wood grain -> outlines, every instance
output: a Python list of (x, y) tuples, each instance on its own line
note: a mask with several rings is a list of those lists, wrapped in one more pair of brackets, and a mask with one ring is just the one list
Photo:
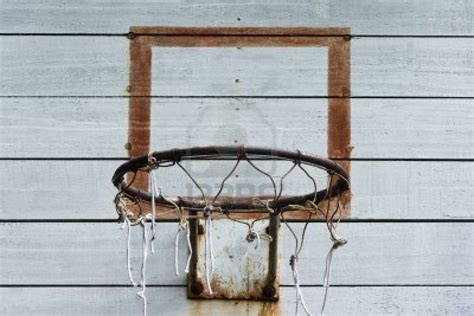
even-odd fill
[(414, 35), (465, 34), (474, 34), (471, 19), (474, 5), (469, 1), (455, 0), (447, 2), (440, 0), (411, 0), (402, 2), (395, 0), (378, 1), (360, 0), (356, 2), (349, 0), (322, 0), (312, 1), (304, 0), (294, 1), (288, 0), (253, 2), (244, 0), (234, 1), (216, 1), (210, 0), (188, 1), (165, 1), (161, 0), (145, 1), (101, 1), (97, 0), (84, 2), (48, 0), (33, 4), (27, 1), (3, 0), (0, 15), (0, 31), (9, 33), (18, 32), (34, 32), (43, 33), (48, 32), (71, 33), (127, 33), (129, 26), (135, 25), (152, 26), (160, 25), (175, 26), (335, 26), (351, 26), (355, 34), (410, 34)]
[[(153, 99), (151, 111), (151, 147), (155, 150), (213, 144), (220, 145), (241, 144), (302, 150), (309, 153), (327, 155), (327, 99), (261, 99), (225, 98), (220, 99)], [(1, 157), (127, 157), (125, 146), (127, 139), (128, 99), (90, 98), (20, 98), (0, 99), (0, 125), (2, 129), (0, 147)], [(474, 128), (472, 123), (474, 112), (471, 100), (357, 100), (352, 100), (352, 145), (356, 147), (351, 154), (356, 158), (474, 158), (473, 134)]]
[[(361, 219), (408, 219), (412, 218), (441, 219), (474, 218), (472, 197), (474, 185), (472, 176), (474, 164), (467, 162), (391, 162), (377, 161), (373, 162), (356, 161), (352, 162), (352, 218)], [(0, 219), (106, 219), (117, 218), (112, 200), (116, 192), (110, 180), (115, 170), (121, 163), (120, 161), (5, 161), (0, 164), (2, 177), (10, 181), (0, 183), (0, 189), (3, 195), (0, 205)], [(183, 173), (178, 173), (173, 169), (163, 169), (157, 178), (168, 194), (179, 194), (183, 195), (196, 194)], [(206, 189), (216, 190), (218, 181), (224, 177), (227, 169), (222, 168), (221, 173), (214, 169), (200, 168), (195, 165), (191, 168)], [(242, 169), (237, 173), (241, 175), (241, 181), (237, 182), (233, 181), (231, 188), (238, 188), (237, 183), (243, 183), (242, 188), (254, 184), (265, 184), (266, 179), (257, 177), (251, 170)], [(297, 173), (287, 179), (287, 187), (301, 193), (306, 192), (309, 184), (299, 179)], [(212, 171), (216, 178), (209, 177)]]
[[(473, 304), (469, 302), (474, 294), (473, 287), (430, 287), (402, 288), (401, 287), (364, 287), (330, 288), (326, 310), (326, 315), (373, 314), (381, 315), (386, 314), (429, 314), (434, 313), (468, 315), (474, 312)], [(48, 287), (44, 288), (0, 288), (0, 295), (3, 299), (0, 308), (1, 314), (30, 315), (103, 315), (107, 314), (122, 315), (142, 315), (142, 303), (136, 297), (136, 289), (130, 288), (61, 288)], [(148, 297), (148, 313), (153, 314), (159, 311), (160, 315), (222, 315), (222, 311), (226, 310), (226, 315), (258, 315), (265, 316), (294, 314), (295, 307), (294, 296), (294, 288), (281, 288), (282, 296), (278, 304), (255, 302), (215, 300), (210, 301), (200, 300), (186, 300), (186, 287), (158, 287), (147, 289)], [(303, 292), (307, 300), (307, 304), (312, 312), (319, 312), (323, 292), (322, 288), (303, 288)], [(304, 312), (300, 306), (300, 315)]]
[[(472, 253), (473, 233), (471, 223), (341, 223), (338, 234), (349, 240), (348, 244), (335, 252), (333, 262), (332, 283), (342, 285), (384, 285), (388, 284), (399, 285), (415, 284), (436, 285), (471, 284), (474, 280), (474, 265)], [(71, 223), (67, 224), (49, 223), (2, 223), (0, 227), (0, 259), (2, 266), (0, 273), (0, 284), (46, 284), (50, 285), (69, 284), (109, 285), (128, 284), (126, 265), (126, 232), (120, 230), (118, 224), (104, 223)], [(158, 227), (158, 236), (155, 255), (150, 256), (147, 283), (156, 285), (185, 284), (185, 275), (175, 276), (173, 261), (174, 237), (177, 227), (177, 223), (161, 223)], [(324, 223), (309, 225), (306, 244), (300, 256), (298, 267), (303, 285), (322, 285), (324, 258), (331, 245)], [(282, 227), (280, 241), (280, 266), (281, 284), (291, 285), (293, 281), (288, 261), (295, 242), (287, 229)], [(136, 229), (132, 238), (132, 260), (135, 273), (139, 272), (141, 253), (140, 229)], [(183, 237), (180, 257), (185, 259), (185, 241)], [(303, 224), (292, 224), (297, 234), (301, 232)], [(241, 225), (242, 239), (247, 234), (246, 227)], [(237, 241), (240, 234), (236, 233), (232, 240)], [(180, 265), (184, 269), (184, 259)]]
[[(472, 90), (474, 84), (472, 0), (382, 0), (250, 1), (180, 0), (32, 1), (2, 0), (0, 12), (0, 156), (5, 157), (126, 157), (129, 68), (129, 41), (125, 35), (131, 26), (232, 26), (351, 27), (352, 93), (355, 97), (375, 97), (379, 99), (352, 99), (352, 155), (357, 158), (418, 158), (473, 159)], [(334, 255), (333, 281), (326, 312), (330, 315), (371, 314), (474, 314), (473, 289), (472, 223), (452, 223), (452, 219), (474, 219), (473, 162), (385, 161), (357, 161), (352, 163), (352, 218), (368, 222), (341, 223), (340, 232), (350, 242)], [(112, 201), (115, 191), (109, 180), (120, 161), (0, 161), (1, 220), (41, 220), (62, 219), (91, 221), (80, 223), (0, 223), (0, 284), (18, 287), (0, 287), (0, 315), (141, 315), (141, 302), (135, 298), (137, 289), (123, 286), (128, 282), (125, 266), (125, 232), (116, 224), (93, 221), (115, 217)], [(327, 151), (327, 99), (259, 99), (224, 97), (241, 95), (260, 96), (327, 96), (326, 49), (170, 49), (154, 50), (152, 93), (158, 96), (225, 96), (217, 99), (152, 99), (151, 146), (157, 149), (195, 145), (246, 143), (296, 149), (323, 154)], [(172, 266), (173, 244), (176, 223), (160, 224), (158, 250), (151, 260), (149, 298), (149, 313), (192, 315), (285, 315), (294, 313), (295, 289), (284, 285), (278, 306), (255, 302), (193, 301), (185, 299), (185, 275), (175, 278)], [(321, 287), (324, 259), (329, 244), (322, 224), (311, 224), (299, 266), (307, 302), (313, 312), (318, 313), (323, 292)], [(294, 241), (286, 228), (282, 228), (280, 265), (283, 285), (293, 283), (287, 262)], [(170, 191), (178, 191), (184, 178), (163, 174), (163, 179)], [(195, 169), (204, 182), (213, 184), (218, 168)], [(135, 273), (140, 268), (139, 231), (133, 231)], [(398, 223), (376, 223), (372, 219), (399, 220), (422, 219), (426, 222)], [(261, 181), (241, 170), (242, 181)], [(467, 99), (439, 99), (435, 97), (463, 97)], [(56, 96), (60, 98), (34, 98), (30, 96)], [(296, 181), (293, 187), (299, 189), (304, 183)], [(292, 224), (300, 233), (302, 224)], [(186, 257), (183, 242), (180, 257)], [(429, 223), (433, 220), (448, 220), (443, 223)], [(402, 98), (422, 96), (425, 100)]]
[[(6, 96), (75, 96), (124, 96), (128, 85), (129, 61), (129, 40), (125, 38), (107, 37), (56, 37), (52, 36), (30, 37), (0, 37), (0, 46), (2, 75), (0, 79), (0, 95)], [(352, 96), (450, 96), (463, 97), (472, 96), (474, 66), (472, 62), (473, 45), (471, 39), (443, 38), (356, 38), (351, 42), (352, 77), (351, 84)], [(160, 52), (160, 83), (156, 95), (184, 96), (189, 95), (251, 95), (255, 96), (316, 95), (324, 96), (328, 93), (320, 93), (311, 85), (312, 74), (308, 74), (308, 65), (316, 63), (317, 55), (310, 58), (304, 53), (292, 52), (294, 63), (282, 69), (275, 68), (288, 54), (277, 53), (276, 48), (243, 48), (238, 54), (226, 55), (219, 49), (185, 48), (162, 48)], [(232, 79), (241, 77), (245, 79), (237, 85), (234, 80), (225, 80), (229, 73), (234, 75)], [(308, 79), (308, 85), (300, 85), (299, 75)], [(316, 77), (318, 68), (314, 65), (313, 70)], [(283, 76), (289, 72), (296, 78)], [(255, 91), (254, 86), (263, 88)], [(237, 72), (236, 65), (242, 65)], [(220, 89), (214, 88), (217, 83)]]

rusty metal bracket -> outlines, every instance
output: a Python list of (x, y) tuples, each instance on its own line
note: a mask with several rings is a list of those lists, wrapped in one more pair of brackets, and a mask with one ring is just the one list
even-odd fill
[[(239, 263), (234, 260), (227, 260), (234, 263), (232, 267), (218, 266), (219, 271), (216, 271), (213, 278), (210, 282), (212, 287), (213, 293), (211, 293), (206, 289), (204, 277), (202, 257), (204, 242), (204, 229), (200, 226), (198, 218), (189, 219), (191, 238), (191, 243), (193, 251), (191, 261), (190, 270), (188, 274), (188, 298), (197, 299), (241, 299), (252, 300), (275, 301), (279, 300), (278, 251), (278, 237), (280, 225), (280, 218), (278, 214), (275, 214), (270, 217), (265, 232), (272, 238), (267, 247), (262, 247), (260, 255), (262, 264), (254, 265), (262, 271), (254, 271), (251, 269), (243, 270), (249, 266), (242, 263), (242, 257)], [(224, 251), (224, 253), (220, 253), (218, 258), (222, 259), (225, 256), (229, 256), (228, 252)], [(243, 240), (242, 247), (248, 247)], [(260, 278), (252, 279), (252, 276), (260, 276)]]

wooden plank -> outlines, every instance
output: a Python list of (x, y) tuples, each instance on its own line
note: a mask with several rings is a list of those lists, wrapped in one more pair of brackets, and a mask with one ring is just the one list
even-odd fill
[[(151, 148), (162, 149), (207, 145), (250, 144), (256, 146), (296, 149), (323, 155), (327, 154), (327, 99), (253, 99), (225, 98), (221, 99), (153, 99), (151, 113)], [(128, 117), (128, 100), (103, 98), (0, 98), (0, 125), (2, 129), (0, 151), (4, 157), (127, 157), (124, 146), (127, 141)], [(472, 158), (474, 154), (472, 121), (474, 114), (471, 100), (401, 100), (397, 99), (369, 100), (356, 99), (351, 102), (353, 158)]]
[[(340, 287), (330, 289), (325, 311), (327, 315), (338, 315), (361, 314), (369, 315), (396, 314), (411, 314), (426, 315), (431, 313), (468, 315), (474, 313), (474, 307), (471, 301), (474, 291), (472, 287), (388, 287), (379, 288), (373, 287)], [(5, 315), (13, 314), (18, 315), (103, 315), (107, 314), (120, 315), (142, 315), (142, 302), (137, 299), (133, 288), (65, 288), (43, 287), (41, 288), (0, 288), (1, 305), (0, 312)], [(265, 316), (294, 314), (295, 308), (294, 290), (290, 288), (281, 288), (282, 296), (279, 303), (267, 303), (247, 301), (205, 300), (187, 300), (185, 287), (158, 287), (147, 289), (148, 297), (148, 313), (153, 314), (159, 311), (160, 315), (222, 315), (222, 311), (226, 310), (226, 315), (258, 315)], [(314, 313), (319, 312), (324, 289), (311, 287), (302, 289), (309, 308)], [(300, 305), (299, 311), (302, 316), (303, 312)]]
[(420, 34), (424, 35), (455, 34), (474, 34), (470, 20), (473, 10), (472, 2), (457, 0), (448, 2), (440, 0), (433, 1), (425, 0), (396, 1), (390, 0), (375, 2), (368, 0), (360, 0), (356, 2), (348, 0), (284, 1), (267, 1), (260, 3), (245, 1), (213, 1), (209, 0), (189, 1), (165, 1), (161, 0), (147, 1), (90, 1), (78, 3), (71, 0), (64, 1), (48, 0), (33, 5), (27, 1), (3, 0), (0, 15), (0, 32), (79, 33), (108, 33), (127, 32), (129, 26), (135, 25), (152, 26), (160, 25), (175, 26), (328, 26), (350, 26), (356, 34)]
[[(129, 66), (129, 40), (125, 38), (105, 37), (4, 36), (0, 38), (1, 66), (2, 70), (0, 95), (17, 96), (74, 96), (124, 96), (128, 82)], [(352, 78), (352, 96), (455, 96), (459, 97), (472, 96), (471, 86), (473, 85), (472, 40), (453, 38), (355, 38), (351, 42)], [(294, 62), (283, 68), (276, 68), (289, 54), (281, 54), (277, 48), (243, 48), (236, 54), (225, 54), (226, 50), (197, 48), (168, 49), (162, 48), (159, 55), (161, 68), (160, 73), (161, 85), (151, 90), (160, 95), (264, 95), (319, 95), (318, 90), (311, 86), (311, 75), (306, 64), (314, 64), (314, 76), (317, 76), (317, 55), (308, 60), (304, 54), (292, 53)], [(238, 83), (229, 79), (225, 85), (220, 81), (233, 74), (233, 79), (241, 77), (246, 79)], [(298, 76), (308, 77), (307, 86), (301, 85)], [(238, 71), (231, 66), (242, 65)], [(214, 84), (219, 84), (219, 91), (215, 89)], [(290, 72), (296, 77), (287, 77)], [(263, 87), (256, 91), (252, 87)], [(282, 87), (278, 92), (274, 87)], [(286, 84), (282, 84), (283, 77)]]
[[(472, 253), (473, 236), (472, 225), (468, 223), (342, 223), (339, 227), (339, 234), (349, 240), (348, 244), (335, 252), (333, 262), (332, 283), (336, 285), (384, 285), (388, 284), (401, 285), (411, 284), (438, 285), (471, 284), (474, 280), (474, 265)], [(86, 284), (90, 285), (105, 284), (128, 284), (126, 265), (126, 232), (120, 230), (118, 224), (104, 223), (1, 223), (0, 228), (0, 259), (2, 266), (0, 273), (0, 284), (40, 284), (47, 285), (70, 284)], [(331, 245), (324, 223), (309, 225), (303, 250), (298, 263), (301, 283), (309, 285), (321, 285), (324, 271), (324, 259)], [(184, 274), (175, 277), (173, 261), (174, 237), (177, 227), (177, 223), (161, 223), (158, 227), (158, 238), (155, 245), (156, 251), (149, 259), (147, 283), (161, 285), (186, 283)], [(293, 282), (288, 260), (294, 248), (294, 241), (287, 228), (283, 226), (280, 239), (280, 258), (281, 284), (291, 285)], [(141, 231), (137, 226), (132, 237), (132, 258), (135, 274), (139, 274), (141, 253)], [(184, 237), (181, 241), (180, 267), (184, 269), (186, 247)], [(304, 225), (293, 223), (293, 227), (298, 235)], [(247, 234), (246, 227), (241, 225), (241, 237)], [(229, 244), (239, 239), (236, 232)]]
[[(352, 218), (361, 219), (381, 218), (386, 219), (416, 218), (439, 219), (474, 218), (473, 210), (474, 180), (472, 176), (474, 164), (467, 162), (460, 163), (456, 162), (353, 161), (352, 166)], [(114, 171), (121, 163), (120, 161), (3, 161), (0, 165), (2, 178), (10, 180), (1, 182), (0, 187), (3, 196), (0, 205), (0, 219), (94, 219), (115, 218), (116, 215), (112, 201), (116, 191), (110, 180)], [(167, 194), (198, 194), (183, 173), (169, 168), (161, 170), (158, 179)], [(216, 185), (225, 175), (225, 167), (220, 174), (215, 169), (213, 173), (218, 179), (209, 176), (213, 169), (192, 167), (193, 171), (206, 190), (217, 189)], [(306, 192), (309, 184), (295, 176), (289, 178), (286, 186), (298, 192)], [(239, 173), (245, 186), (264, 184), (266, 179), (251, 177), (256, 175), (251, 173), (244, 177), (245, 173), (242, 169)], [(235, 183), (231, 188), (237, 188)]]
[(127, 39), (96, 37), (0, 37), (0, 68), (3, 74), (0, 78), (1, 87), (1, 95), (94, 95), (98, 96), (105, 95), (112, 95), (121, 96), (125, 95), (128, 82), (128, 71), (129, 63), (128, 48), (129, 44)]

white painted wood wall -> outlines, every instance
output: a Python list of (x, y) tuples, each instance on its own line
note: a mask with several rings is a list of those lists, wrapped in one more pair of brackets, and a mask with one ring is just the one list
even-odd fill
[[(114, 221), (112, 173), (126, 155), (128, 101), (125, 90), (128, 83), (129, 59), (127, 34), (129, 26), (346, 26), (352, 29), (352, 141), (354, 145), (352, 221), (341, 224), (341, 233), (351, 242), (336, 254), (327, 314), (474, 314), (474, 207), (474, 146), (473, 142), (474, 112), (474, 2), (467, 0), (409, 0), (227, 1), (200, 0), (98, 1), (47, 0), (41, 1), (2, 0), (0, 7), (0, 170), (1, 174), (0, 235), (0, 315), (128, 315), (141, 313), (141, 302), (135, 298), (135, 289), (128, 286), (125, 265), (125, 236)], [(259, 52), (234, 57), (242, 82), (236, 91), (233, 72), (221, 72), (217, 66), (199, 67), (199, 60), (171, 58), (157, 79), (161, 85), (152, 101), (154, 148), (207, 144), (216, 130), (225, 136), (217, 141), (231, 141), (236, 130), (217, 124), (229, 115), (255, 137), (252, 144), (304, 149), (309, 152), (320, 152), (325, 145), (325, 131), (316, 123), (325, 121), (326, 99), (314, 98), (295, 99), (290, 96), (325, 93), (301, 81), (305, 68), (282, 60), (279, 54), (268, 54), (259, 61)], [(184, 277), (175, 277), (169, 260), (175, 223), (160, 224), (162, 238), (158, 246), (158, 254), (151, 258), (149, 301), (150, 314), (256, 315), (291, 314), (295, 310), (291, 274), (285, 263), (293, 244), (287, 230), (282, 232), (281, 302), (273, 305), (252, 302), (192, 301), (186, 299)], [(323, 269), (312, 262), (322, 262), (327, 245), (321, 224), (311, 224), (300, 268), (307, 300), (312, 310), (319, 310)], [(187, 122), (170, 123), (175, 116), (197, 117), (210, 110), (209, 130), (186, 135)], [(266, 139), (265, 128), (275, 130), (278, 141)], [(256, 108), (260, 111), (262, 126), (251, 120)], [(224, 96), (220, 98), (170, 98), (171, 96)], [(305, 54), (291, 57), (304, 62)], [(132, 260), (139, 261), (138, 251)], [(218, 59), (208, 56), (210, 63)], [(276, 93), (284, 98), (272, 98)]]

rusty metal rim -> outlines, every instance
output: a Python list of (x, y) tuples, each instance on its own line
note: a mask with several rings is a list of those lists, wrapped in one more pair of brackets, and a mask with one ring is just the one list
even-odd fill
[[(299, 151), (290, 151), (271, 148), (236, 146), (208, 146), (177, 149), (155, 152), (132, 159), (119, 166), (112, 178), (112, 183), (119, 189), (129, 196), (145, 202), (151, 201), (152, 197), (150, 193), (139, 189), (126, 182), (124, 177), (126, 173), (142, 170), (148, 166), (151, 157), (155, 160), (154, 163), (162, 167), (170, 167), (183, 160), (191, 160), (196, 158), (208, 160), (225, 157), (237, 159), (251, 159), (255, 157), (268, 157), (272, 159), (290, 161), (322, 169), (332, 175), (337, 175), (339, 178), (332, 187), (316, 192), (312, 192), (303, 195), (282, 197), (276, 201), (268, 200), (270, 208), (282, 208), (291, 204), (302, 204), (316, 196), (316, 202), (335, 196), (342, 193), (349, 188), (349, 177), (347, 171), (336, 162), (319, 156), (305, 154)], [(254, 210), (267, 207), (254, 204), (254, 197), (242, 197), (234, 200), (224, 198), (217, 200), (213, 206), (225, 209)], [(179, 206), (198, 210), (203, 208), (202, 200), (190, 197), (167, 197)], [(173, 206), (161, 196), (157, 196), (154, 200), (156, 205)]]

